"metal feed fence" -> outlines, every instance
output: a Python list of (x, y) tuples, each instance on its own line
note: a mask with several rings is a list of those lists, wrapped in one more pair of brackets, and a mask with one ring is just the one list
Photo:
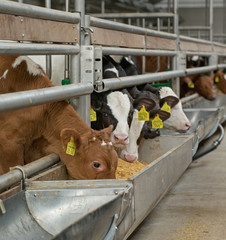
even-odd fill
[[(119, 88), (165, 80), (173, 78), (173, 88), (179, 95), (179, 77), (191, 74), (212, 71), (218, 68), (226, 68), (226, 64), (218, 64), (218, 59), (226, 58), (226, 46), (215, 42), (196, 39), (179, 35), (177, 25), (175, 22), (175, 33), (168, 33), (111, 21), (85, 15), (85, 5), (84, 1), (78, 0), (74, 1), (75, 9), (79, 12), (72, 13), (50, 9), (19, 3), (2, 0), (0, 3), (0, 16), (2, 24), (2, 29), (0, 47), (0, 54), (5, 55), (70, 55), (70, 61), (71, 71), (69, 75), (71, 81), (70, 85), (59, 86), (22, 92), (3, 94), (0, 95), (0, 113), (10, 111), (21, 108), (33, 106), (49, 102), (70, 98), (79, 97), (79, 101), (72, 99), (72, 104), (85, 121), (90, 125), (90, 94), (95, 90), (101, 92), (101, 91), (114, 90)], [(142, 74), (137, 76), (107, 79), (102, 79), (102, 54), (111, 55), (119, 55), (168, 56), (173, 58), (173, 67), (172, 71), (157, 73)], [(186, 56), (195, 55), (205, 56), (210, 59), (209, 66), (192, 69), (186, 69)], [(10, 19), (15, 25), (9, 32), (6, 19)], [(40, 33), (35, 29), (40, 25), (42, 26)], [(8, 43), (6, 40), (14, 41)], [(54, 31), (51, 29), (54, 25)]]

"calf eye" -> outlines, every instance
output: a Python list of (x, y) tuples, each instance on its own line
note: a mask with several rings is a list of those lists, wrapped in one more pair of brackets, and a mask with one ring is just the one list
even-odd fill
[(96, 162), (93, 162), (93, 167), (95, 168), (99, 168), (100, 167), (100, 163)]
[(104, 112), (103, 115), (104, 117), (108, 117), (108, 114)]

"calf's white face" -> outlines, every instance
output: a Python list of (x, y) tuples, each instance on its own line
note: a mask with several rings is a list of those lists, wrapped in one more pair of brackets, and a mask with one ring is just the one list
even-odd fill
[(127, 95), (122, 93), (122, 92), (117, 91), (110, 93), (107, 97), (107, 103), (112, 112), (113, 115), (118, 122), (115, 129), (114, 130), (111, 135), (111, 140), (114, 146), (119, 148), (123, 147), (129, 143), (129, 130), (128, 121), (127, 121), (130, 109), (130, 101)]
[(132, 121), (129, 132), (129, 143), (122, 151), (120, 155), (120, 157), (124, 160), (128, 162), (135, 163), (138, 158), (138, 148), (137, 141), (141, 133), (143, 126), (145, 122), (143, 121), (138, 120), (138, 111), (139, 110), (135, 109), (133, 115)]
[[(180, 101), (172, 108), (171, 109), (171, 117), (164, 121), (164, 126), (165, 128), (175, 130), (181, 132), (185, 132), (189, 129), (191, 125), (190, 122), (183, 111), (181, 101)], [(177, 97), (177, 96), (170, 87), (162, 87), (160, 90), (160, 97), (161, 99), (168, 96), (173, 96)]]

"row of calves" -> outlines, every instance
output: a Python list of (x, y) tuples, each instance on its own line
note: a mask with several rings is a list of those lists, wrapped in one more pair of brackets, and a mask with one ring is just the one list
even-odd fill
[[(138, 148), (141, 137), (152, 138), (159, 135), (159, 131), (158, 127), (153, 127), (153, 121), (157, 118), (164, 122), (164, 127), (170, 128), (179, 131), (186, 132), (190, 127), (190, 123), (183, 111), (181, 103), (179, 99), (170, 87), (164, 87), (159, 89), (151, 87), (148, 83), (140, 86), (102, 93), (92, 93), (91, 100), (92, 109), (95, 113), (95, 119), (91, 123), (91, 128), (86, 124), (72, 107), (66, 100), (42, 105), (0, 114), (0, 175), (8, 172), (10, 167), (26, 164), (51, 153), (55, 153), (59, 155), (61, 160), (65, 165), (71, 179), (100, 179), (115, 178), (115, 174), (117, 166), (118, 155), (125, 160), (131, 162), (135, 162), (138, 158)], [(43, 88), (53, 87), (54, 85), (44, 72), (43, 68), (28, 57), (22, 56), (0, 56), (0, 94)], [(105, 65), (103, 75), (114, 74), (119, 75), (119, 70), (114, 70), (123, 65), (111, 60), (107, 58), (103, 61)], [(127, 70), (132, 66), (129, 65), (123, 69)]]

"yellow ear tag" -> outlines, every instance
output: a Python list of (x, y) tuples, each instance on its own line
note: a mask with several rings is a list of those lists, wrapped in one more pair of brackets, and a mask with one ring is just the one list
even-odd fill
[(75, 155), (76, 146), (75, 145), (74, 140), (71, 136), (71, 139), (68, 143), (67, 145), (66, 154), (73, 156)]
[(146, 110), (144, 105), (143, 104), (139, 112), (138, 113), (138, 120), (141, 121), (149, 121), (149, 114)]
[(161, 110), (165, 111), (166, 112), (171, 113), (171, 107), (166, 103), (168, 102), (165, 102), (162, 107)]
[(160, 119), (158, 114), (157, 113), (155, 117), (152, 121), (152, 128), (156, 129), (160, 128), (163, 128), (163, 123), (161, 119)]
[(194, 88), (194, 83), (191, 81), (190, 80), (187, 84), (189, 88)]
[(93, 122), (91, 121), (96, 121), (97, 120), (96, 113), (93, 108), (94, 107), (91, 107), (90, 112), (90, 121)]
[(219, 76), (216, 76), (215, 79), (215, 83), (219, 83), (220, 81)]

